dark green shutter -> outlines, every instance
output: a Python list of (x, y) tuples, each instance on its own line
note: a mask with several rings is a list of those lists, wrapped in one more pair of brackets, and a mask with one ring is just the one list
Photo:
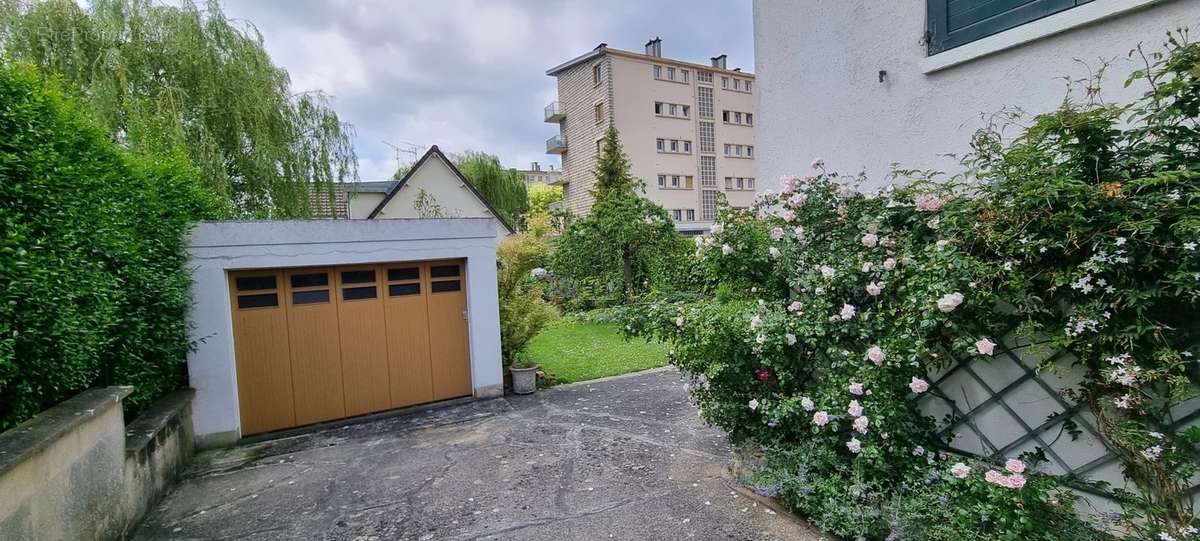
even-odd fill
[(1093, 0), (927, 0), (928, 55), (932, 55), (1086, 3)]

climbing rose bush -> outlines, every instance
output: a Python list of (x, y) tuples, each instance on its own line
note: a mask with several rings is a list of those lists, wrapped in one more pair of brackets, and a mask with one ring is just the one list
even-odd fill
[[(713, 300), (695, 303), (653, 302), (625, 312), (628, 332), (672, 341), (672, 362), (695, 380), (692, 391), (704, 417), (738, 441), (761, 445), (766, 463), (757, 480), (766, 491), (807, 515), (816, 525), (835, 534), (876, 539), (1098, 539), (1107, 535), (1161, 541), (1196, 538), (1185, 494), (1197, 464), (1191, 450), (1199, 431), (1173, 429), (1173, 408), (1192, 396), (1200, 275), (1200, 129), (1200, 48), (1172, 38), (1167, 55), (1148, 56), (1147, 67), (1131, 76), (1149, 82), (1146, 97), (1128, 105), (1071, 105), (1035, 118), (1016, 139), (1002, 140), (997, 129), (980, 130), (960, 176), (901, 171), (903, 182), (872, 192), (863, 191), (864, 178), (841, 176), (816, 159), (808, 176), (783, 178), (780, 193), (767, 193), (749, 210), (724, 209), (710, 234), (696, 239), (696, 257), (718, 283)], [(935, 438), (937, 421), (921, 414), (916, 399), (931, 391), (932, 376), (955, 359), (988, 359), (1017, 338), (1068, 352), (1088, 376), (1067, 394), (1092, 412), (1104, 442), (1117, 451), (1137, 491), (1108, 487), (1125, 510), (1085, 525), (1073, 511), (1077, 499), (1054, 478), (1040, 472), (1042, 452), (985, 460), (946, 454), (950, 442)]]

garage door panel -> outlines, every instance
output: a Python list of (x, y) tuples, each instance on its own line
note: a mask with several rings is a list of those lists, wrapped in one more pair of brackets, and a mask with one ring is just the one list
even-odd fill
[(389, 372), (383, 298), (381, 294), (380, 266), (338, 267), (337, 271), (339, 284), (338, 307), (338, 325), (342, 355), (342, 369), (347, 415), (355, 415), (386, 410), (392, 407), (389, 379)]
[(280, 298), (282, 291), (278, 288), (283, 277), (276, 271), (231, 274), (231, 298), (240, 416), (243, 434), (250, 434), (295, 426), (295, 415), (293, 401), (291, 365), (286, 314)]
[(293, 269), (286, 272), (288, 292), (287, 298), (289, 335), (291, 347), (296, 424), (302, 425), (340, 418), (347, 415), (342, 383), (341, 353), (337, 338), (338, 315), (337, 306), (331, 294), (330, 268), (314, 269)]
[(427, 306), (428, 285), (425, 266), (419, 263), (386, 265), (387, 290), (384, 302), (388, 360), (390, 372), (392, 407), (400, 407), (433, 401), (432, 371), (430, 357)]
[(465, 277), (464, 266), (461, 261), (427, 263), (429, 279), (428, 316), (434, 400), (440, 400), (470, 395), (472, 391), (470, 373), (466, 313)]

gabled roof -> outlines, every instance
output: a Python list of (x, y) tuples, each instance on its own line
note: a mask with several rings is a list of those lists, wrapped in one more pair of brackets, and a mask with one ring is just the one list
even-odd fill
[(431, 156), (436, 155), (451, 171), (454, 175), (488, 210), (510, 233), (516, 233), (515, 229), (459, 170), (454, 164), (437, 146), (433, 145), (409, 170), (402, 179), (395, 183), (376, 207), (372, 210), (366, 219), (374, 219), (387, 205), (391, 200), (409, 181)]

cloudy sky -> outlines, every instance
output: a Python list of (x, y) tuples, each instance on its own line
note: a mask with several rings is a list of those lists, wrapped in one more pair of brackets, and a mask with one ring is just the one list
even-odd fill
[(525, 168), (532, 161), (557, 164), (557, 156), (544, 154), (544, 140), (556, 132), (556, 126), (542, 122), (543, 107), (556, 98), (555, 83), (544, 71), (605, 42), (613, 47), (640, 51), (648, 38), (662, 36), (665, 56), (706, 63), (709, 57), (726, 52), (730, 66), (753, 71), (753, 44), (750, 0), (436, 0), (223, 0), (227, 16), (251, 21), (262, 34), (271, 57), (290, 72), (295, 91), (319, 89), (331, 95), (341, 117), (355, 126), (361, 179), (375, 180), (389, 177), (396, 167), (395, 152), (382, 142), (436, 145), (450, 153), (470, 149), (495, 153), (507, 166)]

